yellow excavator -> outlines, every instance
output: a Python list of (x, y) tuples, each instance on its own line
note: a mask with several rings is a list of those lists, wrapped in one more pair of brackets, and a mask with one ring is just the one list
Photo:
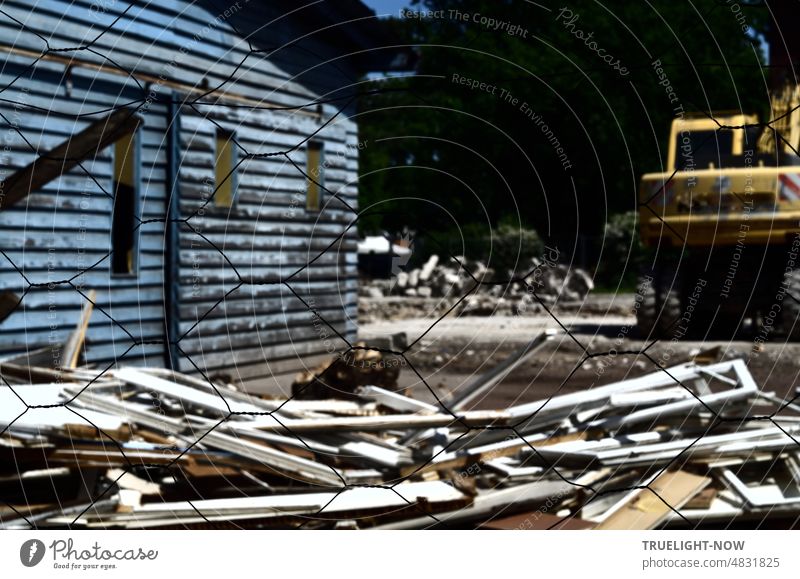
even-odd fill
[(639, 231), (642, 243), (652, 251), (638, 287), (637, 322), (641, 335), (676, 337), (687, 335), (704, 336), (723, 333), (730, 337), (743, 329), (755, 336), (755, 342), (764, 342), (776, 336), (800, 339), (800, 145), (800, 85), (784, 82), (771, 93), (770, 123), (760, 124), (754, 114), (726, 113), (675, 118), (671, 127), (666, 172), (643, 175), (639, 191)]

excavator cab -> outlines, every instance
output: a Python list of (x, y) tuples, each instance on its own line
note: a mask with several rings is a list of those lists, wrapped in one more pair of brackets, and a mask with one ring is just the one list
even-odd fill
[(793, 258), (800, 244), (800, 166), (793, 139), (800, 138), (800, 112), (789, 109), (780, 120), (788, 125), (779, 134), (771, 128), (763, 129), (754, 115), (736, 114), (678, 118), (672, 122), (665, 172), (643, 175), (639, 191), (639, 227), (642, 244), (658, 256), (642, 273), (642, 305), (637, 311), (637, 324), (643, 335), (673, 333), (677, 320), (691, 318), (687, 333), (728, 325), (727, 336), (741, 327), (764, 328), (767, 321), (772, 323), (769, 329), (800, 340), (800, 302), (782, 301), (780, 311), (772, 307), (781, 291), (800, 296), (800, 261)]
[[(741, 162), (737, 164), (736, 157), (741, 158), (745, 150), (754, 148), (757, 140), (757, 116), (729, 113), (711, 118), (704, 116), (686, 116), (673, 120), (670, 135), (666, 172), (685, 171), (731, 166), (741, 166)], [(732, 130), (727, 127), (748, 127), (748, 128)]]

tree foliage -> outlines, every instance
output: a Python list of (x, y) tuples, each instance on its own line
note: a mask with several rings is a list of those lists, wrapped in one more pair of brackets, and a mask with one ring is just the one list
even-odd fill
[[(758, 37), (766, 19), (763, 8), (739, 5), (739, 14), (718, 0), (628, 2), (583, 0), (569, 5), (502, 0), (418, 0), (412, 9), (440, 12), (429, 18), (395, 18), (391, 23), (400, 37), (419, 48), (421, 59), (415, 76), (383, 79), (375, 88), (383, 89), (362, 100), (359, 122), (363, 137), (370, 143), (361, 156), (360, 205), (367, 213), (360, 223), (361, 230), (415, 228), (428, 236), (460, 230), (487, 231), (502, 222), (534, 227), (545, 241), (559, 245), (564, 255), (589, 238), (596, 258), (600, 258), (601, 238), (610, 215), (636, 209), (639, 175), (663, 169), (670, 121), (680, 112), (727, 111), (763, 112), (769, 103)], [(661, 79), (653, 64), (660, 62), (666, 75)], [(743, 17), (750, 33), (743, 33)]]

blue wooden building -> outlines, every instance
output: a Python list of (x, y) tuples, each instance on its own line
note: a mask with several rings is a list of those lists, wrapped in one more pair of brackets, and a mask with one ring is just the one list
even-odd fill
[(85, 362), (100, 369), (119, 363), (158, 366), (225, 377), (253, 389), (268, 388), (273, 377), (293, 372), (344, 346), (336, 332), (352, 340), (356, 334), (357, 260), (353, 209), (357, 208), (358, 152), (370, 144), (359, 140), (354, 97), (366, 72), (408, 68), (412, 60), (405, 50), (384, 47), (386, 37), (373, 13), (358, 1), (340, 0), (303, 5), (286, 1), (241, 1), (5, 0), (0, 7), (0, 128), (3, 148), (0, 163), (0, 292), (6, 305), (0, 325), (0, 358), (50, 347), (57, 367), (60, 346), (74, 329), (87, 300), (94, 296), (85, 349)]

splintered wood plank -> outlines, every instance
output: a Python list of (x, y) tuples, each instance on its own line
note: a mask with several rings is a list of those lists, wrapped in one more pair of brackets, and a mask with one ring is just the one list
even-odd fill
[(218, 394), (199, 391), (195, 388), (182, 385), (154, 376), (133, 368), (124, 368), (113, 371), (113, 376), (120, 380), (136, 387), (161, 394), (190, 405), (217, 412), (224, 417), (231, 412), (265, 412), (264, 408), (234, 400), (223, 399), (224, 389)]
[(96, 294), (95, 290), (91, 290), (88, 295), (88, 299), (84, 305), (80, 319), (78, 324), (76, 330), (71, 333), (65, 345), (62, 366), (68, 368), (76, 368), (81, 349), (85, 339), (86, 333), (96, 298)]
[(645, 530), (654, 528), (675, 509), (678, 510), (710, 484), (712, 479), (680, 471), (669, 471), (662, 474), (649, 484), (649, 488), (640, 489), (630, 494), (626, 503), (594, 528), (601, 530), (615, 529), (620, 530)]
[(8, 428), (11, 433), (17, 432), (30, 433), (47, 437), (55, 435), (94, 438), (112, 437), (117, 440), (126, 440), (131, 436), (127, 421), (121, 416), (116, 416), (88, 409), (71, 409), (62, 405), (68, 398), (65, 394), (66, 384), (53, 383), (51, 384), (17, 385), (12, 386), (0, 385), (0, 431)]
[(683, 506), (687, 509), (703, 509), (705, 510), (710, 509), (719, 492), (718, 489), (711, 487), (707, 487), (690, 500)]

